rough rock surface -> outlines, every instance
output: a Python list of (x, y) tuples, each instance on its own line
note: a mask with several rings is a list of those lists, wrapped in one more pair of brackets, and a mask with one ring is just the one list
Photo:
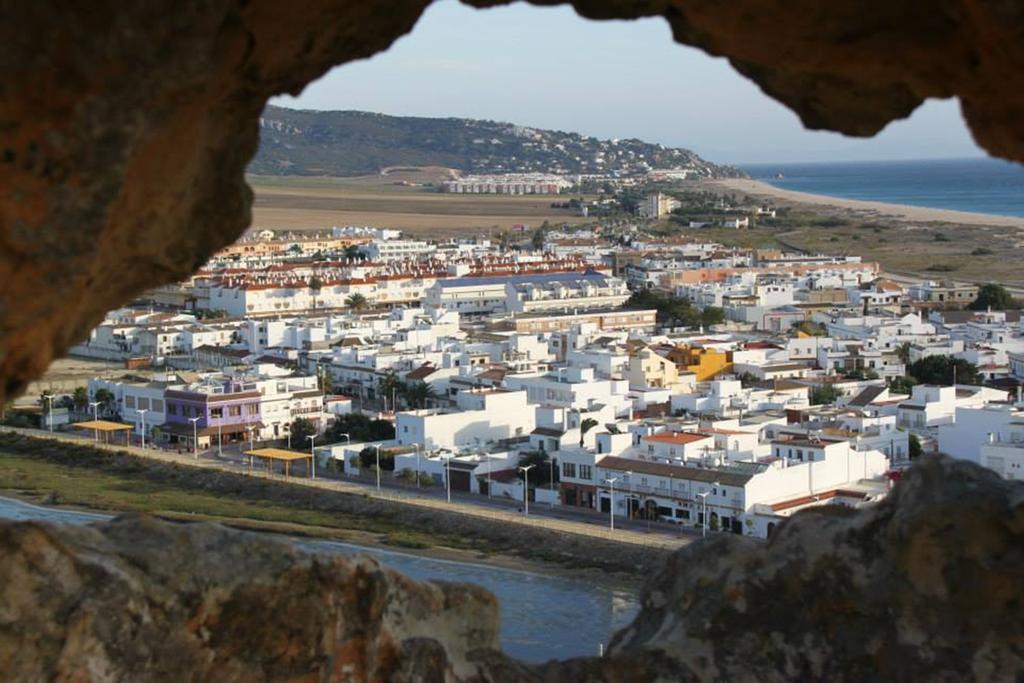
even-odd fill
[(128, 515), (92, 528), (23, 522), (0, 525), (0, 671), (6, 682), (69, 681), (208, 681), (217, 683), (267, 681), (434, 681), (476, 678), (475, 651), (498, 662), (498, 607), (492, 595), (476, 586), (415, 582), (364, 557), (356, 560), (306, 556), (279, 542), (209, 524), (176, 525)]
[[(373, 55), (410, 29), (430, 0), (207, 0), (203, 2), (160, 0), (78, 2), (0, 0), (0, 237), (0, 401), (22, 390), (50, 361), (87, 332), (105, 312), (146, 289), (187, 275), (217, 248), (235, 239), (248, 223), (251, 197), (242, 174), (257, 145), (259, 114), (270, 95), (296, 92), (334, 65)], [(1024, 4), (1012, 2), (953, 0), (902, 2), (887, 0), (796, 0), (768, 5), (757, 0), (576, 0), (572, 3), (583, 16), (599, 19), (665, 16), (677, 40), (729, 58), (734, 67), (799, 114), (806, 126), (859, 135), (871, 135), (893, 120), (907, 116), (925, 97), (960, 97), (965, 117), (980, 144), (993, 154), (1024, 161)], [(481, 7), (507, 0), (470, 0)]]
[(129, 516), (90, 529), (30, 523), (0, 523), (0, 667), (5, 681), (70, 680), (317, 681), (412, 680), (562, 681), (875, 681), (1013, 681), (1024, 675), (1024, 485), (1007, 482), (972, 464), (932, 457), (914, 467), (888, 500), (861, 513), (829, 507), (796, 515), (768, 544), (724, 534), (680, 550), (646, 586), (638, 618), (614, 637), (608, 655), (528, 666), (505, 657), (497, 648), (497, 608), (493, 597), (478, 587), (412, 582), (370, 560), (308, 558), (274, 541), (209, 525), (175, 525)]
[(668, 679), (768, 682), (797, 680), (1012, 681), (1024, 677), (1024, 484), (1008, 482), (973, 464), (935, 456), (917, 464), (884, 502), (860, 514), (831, 506), (798, 514), (767, 544), (725, 534), (679, 551), (644, 590), (641, 612), (633, 624), (617, 634), (610, 647), (610, 659)]

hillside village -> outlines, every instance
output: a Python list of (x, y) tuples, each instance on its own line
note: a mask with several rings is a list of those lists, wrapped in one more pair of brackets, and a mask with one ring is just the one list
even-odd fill
[(408, 238), (394, 230), (340, 226), (327, 235), (255, 233), (219, 253), (187, 281), (150, 292), (143, 302), (114, 311), (71, 351), (75, 356), (123, 362), (125, 371), (94, 379), (76, 391), (42, 396), (35, 420), (42, 429), (75, 431), (98, 441), (108, 428), (134, 444), (252, 464), (260, 456), (290, 475), (334, 478), (512, 506), (526, 514), (570, 514), (611, 526), (643, 520), (660, 533), (733, 533), (767, 539), (789, 515), (812, 506), (865, 507), (883, 498), (912, 458), (935, 450), (977, 462), (1010, 479), (1022, 479), (1024, 338), (1019, 312), (984, 305), (993, 288), (947, 282), (895, 280), (859, 257), (734, 248), (688, 238), (554, 228), (512, 237), (504, 245), (481, 238), (436, 242)]

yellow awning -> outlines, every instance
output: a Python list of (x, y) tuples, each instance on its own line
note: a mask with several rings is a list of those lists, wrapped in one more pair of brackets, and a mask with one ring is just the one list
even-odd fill
[(312, 454), (289, 450), (276, 448), (261, 448), (244, 452), (246, 456), (256, 457), (282, 461), (292, 461), (310, 458)]
[(135, 425), (117, 422), (101, 420), (86, 421), (73, 423), (70, 425), (75, 428), (92, 430), (104, 432), (114, 432), (134, 429)]

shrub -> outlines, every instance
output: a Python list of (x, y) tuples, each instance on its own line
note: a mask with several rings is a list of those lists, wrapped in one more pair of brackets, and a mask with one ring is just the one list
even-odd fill
[(995, 252), (991, 249), (986, 247), (980, 247), (973, 249), (970, 253), (971, 255), (976, 256), (992, 255)]

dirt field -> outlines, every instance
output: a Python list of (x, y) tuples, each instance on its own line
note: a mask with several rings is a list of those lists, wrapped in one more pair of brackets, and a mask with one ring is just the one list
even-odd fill
[(47, 390), (57, 393), (69, 393), (79, 386), (86, 386), (89, 379), (96, 377), (116, 377), (128, 374), (122, 363), (79, 358), (63, 358), (53, 361), (44, 375), (38, 380), (30, 384), (26, 392), (15, 401), (15, 405), (28, 405), (37, 403), (41, 394)]
[(755, 246), (772, 241), (809, 252), (858, 255), (866, 261), (876, 261), (889, 272), (933, 279), (978, 282), (1000, 282), (1016, 288), (1024, 285), (1024, 274), (1018, 265), (1024, 256), (1024, 219), (982, 215), (868, 202), (859, 202), (778, 190), (754, 181), (721, 181), (702, 185), (699, 189), (724, 191), (762, 197), (774, 206), (789, 206), (800, 212), (837, 220), (786, 228), (757, 228), (750, 230), (686, 230), (692, 236), (740, 246)]
[(558, 196), (460, 195), (441, 193), (421, 183), (437, 182), (447, 176), (443, 169), (414, 172), (399, 170), (380, 175), (351, 178), (318, 178), (253, 176), (248, 179), (255, 192), (253, 228), (280, 230), (324, 230), (336, 225), (353, 225), (395, 228), (420, 236), (451, 236), (502, 230), (517, 224), (536, 226), (547, 220), (553, 223), (583, 223), (589, 221), (567, 210), (551, 208), (551, 203), (565, 200)]

